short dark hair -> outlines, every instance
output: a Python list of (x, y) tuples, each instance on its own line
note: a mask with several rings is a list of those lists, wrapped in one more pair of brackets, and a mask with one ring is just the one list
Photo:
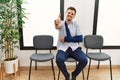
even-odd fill
[(76, 15), (77, 10), (76, 12), (76, 9), (73, 7), (69, 7), (68, 6), (67, 11), (70, 10), (74, 10)]

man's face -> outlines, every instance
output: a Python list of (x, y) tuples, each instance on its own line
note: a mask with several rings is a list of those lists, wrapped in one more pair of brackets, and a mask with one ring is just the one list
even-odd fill
[(72, 21), (72, 20), (75, 16), (75, 11), (73, 10), (69, 10), (71, 9), (67, 10), (66, 15), (66, 20), (71, 21)]

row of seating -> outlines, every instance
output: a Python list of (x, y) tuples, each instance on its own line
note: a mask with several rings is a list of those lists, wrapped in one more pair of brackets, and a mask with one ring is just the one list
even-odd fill
[[(54, 56), (51, 51), (53, 47), (53, 37), (49, 35), (37, 35), (33, 37), (33, 45), (35, 49), (35, 53), (30, 56), (30, 62), (29, 75), (28, 80), (30, 80), (31, 73), (32, 61), (35, 61), (35, 68), (37, 71), (37, 62), (42, 62), (51, 61), (52, 68), (54, 80), (56, 80), (55, 75), (54, 66), (53, 62)], [(111, 58), (108, 54), (101, 52), (101, 51), (103, 44), (103, 37), (100, 35), (88, 35), (84, 36), (84, 45), (86, 49), (86, 55), (89, 59), (89, 63), (87, 75), (87, 80), (88, 80), (89, 76), (90, 68), (91, 64), (91, 60), (95, 60), (98, 61), (98, 67), (96, 68), (99, 68), (100, 62), (101, 61), (109, 60), (110, 64), (110, 74), (111, 80), (112, 80), (112, 69)], [(75, 62), (77, 66), (77, 61), (72, 58), (69, 58), (65, 61), (68, 62)], [(50, 50), (50, 52), (46, 53), (40, 53), (36, 50)], [(89, 49), (94, 50), (99, 49), (99, 52), (94, 52), (90, 52), (88, 51)], [(59, 80), (60, 74), (60, 69), (58, 75), (58, 80)], [(83, 76), (83, 80), (84, 80), (84, 72), (82, 71)]]

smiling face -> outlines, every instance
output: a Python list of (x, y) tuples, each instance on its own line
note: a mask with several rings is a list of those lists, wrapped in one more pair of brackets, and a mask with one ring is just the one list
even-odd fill
[(67, 22), (71, 22), (75, 16), (76, 12), (74, 11), (76, 10), (68, 9), (66, 13), (66, 20)]

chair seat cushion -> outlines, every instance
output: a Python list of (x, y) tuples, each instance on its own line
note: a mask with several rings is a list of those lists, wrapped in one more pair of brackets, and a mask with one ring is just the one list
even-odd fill
[(87, 53), (86, 55), (87, 57), (92, 59), (95, 60), (102, 61), (107, 60), (111, 58), (110, 56), (104, 53)]
[(73, 58), (69, 57), (66, 61), (67, 62), (75, 62), (77, 61)]
[(30, 59), (34, 61), (43, 62), (51, 60), (54, 58), (54, 55), (49, 53), (45, 53), (41, 54), (38, 53), (36, 54), (37, 53), (33, 54), (30, 56)]

